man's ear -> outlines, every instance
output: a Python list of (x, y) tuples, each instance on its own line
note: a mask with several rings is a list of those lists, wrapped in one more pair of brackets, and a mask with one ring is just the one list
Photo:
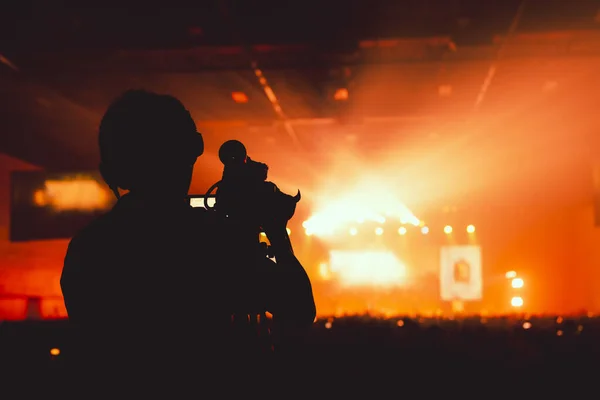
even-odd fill
[(117, 174), (110, 166), (104, 163), (99, 163), (99, 169), (102, 177), (109, 187), (114, 191), (118, 188), (129, 190), (130, 188), (129, 182), (121, 174)]

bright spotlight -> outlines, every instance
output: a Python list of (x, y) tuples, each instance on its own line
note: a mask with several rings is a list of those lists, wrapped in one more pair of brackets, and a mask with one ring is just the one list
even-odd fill
[(401, 227), (398, 229), (398, 233), (401, 235), (405, 235), (407, 233), (407, 229), (405, 227)]
[(429, 228), (427, 226), (423, 226), (421, 229), (421, 233), (425, 235), (429, 233)]
[(444, 232), (447, 234), (451, 234), (453, 229), (452, 228), (452, 227), (448, 225), (444, 227)]
[(475, 226), (473, 225), (468, 225), (466, 229), (468, 233), (474, 233), (475, 231)]
[(505, 276), (507, 279), (511, 279), (516, 277), (517, 275), (517, 273), (516, 272), (511, 270), (511, 271), (506, 272)]
[(351, 228), (349, 232), (351, 234), (349, 235), (356, 236), (358, 232), (356, 228)]
[(511, 305), (516, 308), (523, 306), (523, 302), (524, 303), (522, 298), (518, 296), (511, 298)]
[(511, 284), (512, 288), (517, 288), (515, 289), (521, 288), (524, 286), (524, 282), (522, 278), (513, 278)]
[(378, 235), (378, 236), (383, 234), (383, 228), (379, 227), (378, 226), (375, 230), (376, 235)]

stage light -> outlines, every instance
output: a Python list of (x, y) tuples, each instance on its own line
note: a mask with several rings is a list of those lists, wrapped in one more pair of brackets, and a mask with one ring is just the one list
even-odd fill
[(327, 263), (320, 263), (319, 266), (319, 273), (320, 277), (324, 280), (328, 280), (331, 279), (331, 273), (329, 267)]
[(248, 98), (246, 94), (242, 92), (232, 92), (232, 98), (235, 102), (240, 104), (244, 104), (248, 102)]
[(453, 229), (452, 228), (452, 227), (448, 225), (444, 227), (444, 232), (447, 234), (451, 234)]
[(349, 98), (349, 94), (348, 89), (344, 88), (340, 88), (336, 90), (334, 94), (334, 99), (337, 101), (344, 101), (348, 99)]
[(527, 330), (531, 328), (532, 326), (533, 325), (529, 322), (524, 322), (522, 326), (523, 328), (523, 329)]
[(305, 232), (306, 236), (312, 236), (313, 233), (312, 230), (311, 230), (307, 228), (306, 230), (305, 228)]
[(507, 279), (511, 279), (516, 277), (517, 275), (517, 273), (516, 272), (511, 270), (511, 271), (506, 272), (505, 276)]
[(524, 286), (524, 282), (522, 278), (513, 278), (511, 282), (511, 286), (516, 289), (521, 288)]
[(383, 234), (383, 228), (379, 227), (378, 226), (375, 230), (376, 235), (380, 236), (381, 235)]
[(511, 299), (511, 305), (516, 308), (521, 307), (522, 307), (524, 303), (522, 298), (518, 296), (516, 296)]
[(398, 233), (401, 235), (405, 235), (407, 233), (407, 229), (405, 227), (401, 227), (398, 229)]
[(335, 274), (337, 283), (344, 287), (386, 287), (388, 288), (402, 286), (406, 285), (407, 267), (392, 251), (362, 250), (347, 250), (345, 251), (333, 250), (329, 252), (329, 268), (332, 274)]
[(56, 356), (60, 355), (60, 349), (56, 348), (52, 348), (51, 350), (50, 348), (50, 353), (51, 355), (56, 357)]
[(421, 233), (425, 235), (429, 233), (429, 228), (427, 226), (423, 226), (421, 229)]
[(475, 226), (473, 225), (468, 225), (466, 229), (468, 233), (474, 233), (475, 231)]
[(351, 234), (349, 235), (356, 236), (358, 232), (356, 228), (351, 228), (349, 232)]

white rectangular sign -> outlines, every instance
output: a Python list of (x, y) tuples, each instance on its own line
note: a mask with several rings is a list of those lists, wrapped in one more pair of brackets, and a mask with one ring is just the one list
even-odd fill
[(483, 284), (482, 283), (482, 273), (481, 250), (480, 246), (465, 245), (467, 246), (446, 246), (441, 248), (440, 269), (440, 294), (443, 301), (463, 300), (465, 301), (480, 300), (482, 297)]

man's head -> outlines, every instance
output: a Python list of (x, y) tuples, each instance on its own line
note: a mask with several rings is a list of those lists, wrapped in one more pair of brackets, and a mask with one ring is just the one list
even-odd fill
[(202, 137), (196, 130), (195, 124), (189, 113), (180, 101), (173, 97), (139, 90), (132, 90), (123, 94), (110, 105), (101, 122), (99, 132), (99, 140), (101, 161), (100, 170), (107, 184), (114, 190), (119, 188), (149, 196), (163, 198), (182, 198), (186, 196), (190, 186), (193, 167), (196, 160), (203, 152), (204, 146)]

